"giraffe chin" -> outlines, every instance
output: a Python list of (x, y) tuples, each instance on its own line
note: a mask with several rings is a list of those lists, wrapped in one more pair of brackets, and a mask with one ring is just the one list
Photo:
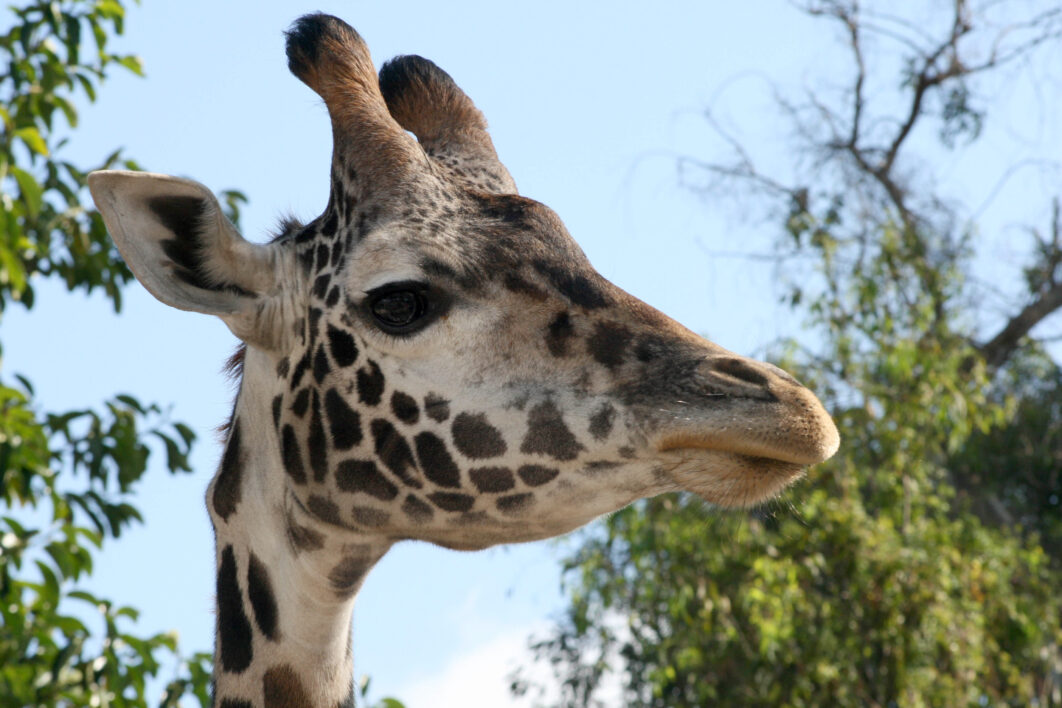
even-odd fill
[(800, 464), (728, 452), (691, 448), (670, 450), (667, 454), (674, 466), (666, 471), (670, 478), (684, 490), (696, 494), (711, 503), (724, 508), (747, 508), (756, 506), (777, 496), (785, 489), (805, 475), (806, 467)]

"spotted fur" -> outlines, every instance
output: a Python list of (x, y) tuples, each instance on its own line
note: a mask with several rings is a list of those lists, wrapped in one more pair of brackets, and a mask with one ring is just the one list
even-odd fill
[(248, 562), (247, 579), (248, 595), (257, 627), (266, 638), (276, 642), (279, 638), (278, 621), (278, 609), (268, 568), (262, 562), (255, 554), (251, 552)]
[(262, 687), (265, 708), (316, 708), (314, 703), (294, 668), (288, 665), (281, 665), (270, 668), (263, 676)]
[(223, 671), (237, 674), (246, 670), (250, 665), (253, 658), (252, 631), (244, 606), (240, 585), (238, 579), (234, 546), (228, 545), (222, 550), (217, 580), (218, 626), (218, 657)]
[(451, 548), (470, 549), (555, 536), (639, 498), (684, 488), (724, 506), (746, 506), (771, 497), (837, 448), (836, 429), (815, 397), (781, 370), (728, 353), (617, 288), (596, 272), (552, 210), (521, 195), (494, 151), (483, 116), (448, 74), (426, 59), (409, 55), (386, 63), (377, 77), (366, 45), (354, 29), (332, 16), (312, 15), (299, 19), (287, 35), (289, 69), (324, 100), (335, 133), (329, 199), (323, 214), (306, 224), (289, 219), (269, 245), (249, 244), (223, 218), (215, 197), (196, 182), (140, 173), (97, 172), (88, 179), (101, 214), (134, 273), (160, 300), (182, 309), (218, 315), (245, 344), (232, 360), (241, 385), (220, 466), (206, 498), (218, 541), (216, 704), (225, 708), (353, 706), (350, 622), (353, 597), (371, 568), (395, 541), (414, 537)]
[(227, 443), (220, 467), (213, 485), (212, 501), (215, 513), (223, 520), (227, 520), (236, 510), (241, 498), (242, 471), (244, 463), (239, 420), (235, 419), (231, 426)]

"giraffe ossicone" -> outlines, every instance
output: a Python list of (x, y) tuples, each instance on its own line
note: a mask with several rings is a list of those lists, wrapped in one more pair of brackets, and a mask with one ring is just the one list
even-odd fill
[(334, 138), (330, 198), (325, 213), (306, 225), (292, 222), (268, 245), (250, 244), (225, 218), (214, 195), (197, 182), (159, 175), (108, 170), (89, 175), (91, 193), (125, 261), (147, 289), (168, 306), (219, 316), (244, 344), (242, 375), (221, 464), (205, 496), (217, 537), (216, 705), (223, 706), (353, 706), (350, 624), (354, 598), (368, 571), (397, 540), (416, 539), (465, 550), (556, 536), (642, 497), (686, 489), (722, 506), (749, 506), (770, 498), (838, 449), (837, 428), (814, 395), (776, 367), (741, 357), (707, 341), (606, 281), (592, 267), (551, 209), (521, 196), (496, 154), (481, 113), (445, 72), (419, 56), (396, 57), (376, 74), (366, 45), (354, 30), (337, 18), (317, 14), (298, 19), (286, 36), (291, 71), (325, 100)]

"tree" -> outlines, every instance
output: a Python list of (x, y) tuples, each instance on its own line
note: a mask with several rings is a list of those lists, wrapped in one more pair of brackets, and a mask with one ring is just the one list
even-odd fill
[[(783, 502), (731, 527), (718, 544), (707, 537), (704, 503), (686, 496), (657, 498), (628, 508), (587, 533), (565, 565), (570, 604), (552, 635), (532, 645), (552, 665), (566, 705), (589, 705), (607, 675), (618, 676), (628, 706), (774, 705), (1062, 705), (1062, 572), (1062, 373), (1047, 341), (1033, 337), (1062, 306), (1062, 261), (1057, 198), (1046, 208), (1048, 228), (1028, 228), (1028, 266), (1010, 275), (1012, 306), (1002, 318), (986, 319), (979, 305), (994, 294), (975, 275), (980, 239), (972, 211), (945, 199), (923, 175), (933, 173), (915, 150), (929, 151), (932, 133), (945, 150), (969, 149), (990, 119), (982, 97), (990, 85), (1037, 61), (1062, 36), (1062, 10), (1052, 3), (1019, 19), (1014, 3), (952, 1), (945, 16), (903, 17), (850, 0), (819, 0), (800, 7), (839, 30), (847, 53), (845, 91), (778, 100), (798, 139), (796, 180), (763, 174), (744, 147), (712, 119), (732, 156), (722, 163), (685, 158), (679, 166), (687, 187), (739, 186), (766, 203), (782, 224), (775, 245), (786, 303), (805, 314), (816, 339), (779, 346), (778, 358), (827, 400), (841, 430), (842, 450)], [(517, 675), (516, 692), (532, 688)]]
[[(196, 435), (187, 426), (164, 415), (160, 407), (120, 393), (98, 407), (50, 413), (35, 402), (31, 381), (0, 371), (0, 477), (7, 514), (0, 518), (0, 704), (28, 706), (147, 705), (145, 681), (158, 675), (164, 657), (179, 656), (173, 633), (140, 636), (129, 627), (137, 618), (136, 610), (78, 589), (77, 583), (92, 572), (93, 555), (142, 517), (133, 502), (152, 450), (161, 451), (171, 474), (189, 470), (187, 456)], [(124, 29), (124, 5), (118, 0), (39, 1), (11, 8), (12, 25), (0, 38), (5, 73), (0, 76), (0, 315), (8, 307), (34, 307), (34, 279), (59, 278), (72, 293), (101, 289), (117, 311), (121, 306), (121, 292), (132, 276), (108, 238), (102, 219), (88, 204), (85, 176), (90, 170), (61, 158), (66, 133), (76, 132), (79, 104), (93, 102), (109, 71), (118, 68), (142, 74), (138, 57), (111, 53), (107, 43)], [(200, 654), (185, 660), (161, 703), (174, 706), (183, 694), (192, 693), (208, 706), (209, 656)], [(93, 168), (138, 168), (117, 150)], [(230, 218), (236, 220), (243, 195), (233, 191), (225, 193)]]

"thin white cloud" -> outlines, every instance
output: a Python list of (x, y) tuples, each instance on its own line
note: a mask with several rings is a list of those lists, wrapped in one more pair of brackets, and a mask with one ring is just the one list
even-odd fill
[(532, 657), (527, 648), (528, 636), (542, 629), (541, 624), (514, 628), (453, 658), (441, 672), (418, 680), (396, 696), (410, 708), (496, 708), (500, 706), (531, 707), (531, 702), (518, 700), (510, 694), (508, 677), (518, 666), (532, 667)]
[[(439, 672), (422, 678), (400, 690), (396, 696), (409, 708), (531, 708), (544, 705), (555, 705), (559, 697), (548, 664), (544, 662), (536, 663), (527, 647), (529, 637), (544, 637), (549, 633), (550, 623), (538, 622), (511, 628), (457, 655)], [(609, 706), (622, 706), (619, 676), (611, 674), (606, 676), (602, 686), (595, 694), (596, 705)], [(546, 687), (544, 694), (533, 688), (528, 696), (518, 698), (509, 693), (510, 678), (516, 668), (521, 668), (521, 677), (534, 685)]]
[(409, 708), (497, 708), (502, 705), (517, 708), (530, 708), (534, 703), (529, 698), (517, 699), (510, 694), (508, 678), (518, 666), (532, 669), (528, 676), (545, 679), (549, 669), (545, 666), (535, 667), (526, 642), (531, 634), (543, 634), (544, 624), (537, 624), (513, 628), (454, 657), (441, 672), (423, 678), (403, 689), (397, 697)]

